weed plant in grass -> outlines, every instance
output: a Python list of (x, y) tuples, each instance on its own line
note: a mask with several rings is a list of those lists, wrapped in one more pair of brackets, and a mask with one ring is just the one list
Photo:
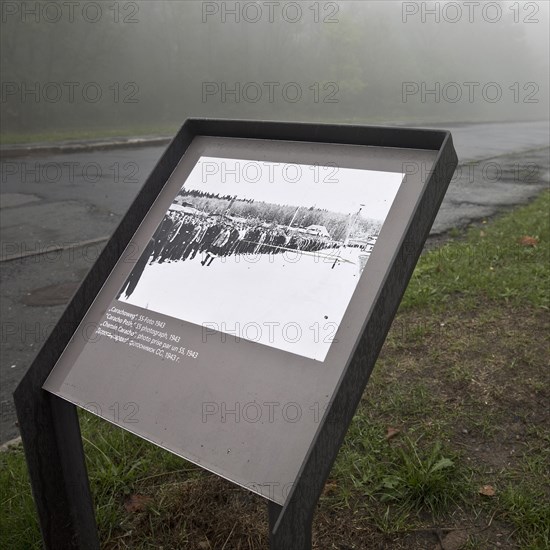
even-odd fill
[[(548, 259), (550, 193), (545, 193), (532, 204), (482, 226), (471, 228), (464, 237), (425, 254), (421, 259), (326, 486), (314, 519), (315, 548), (373, 548), (422, 550), (435, 547), (442, 534), (459, 532), (468, 537), (462, 548), (472, 550), (541, 550), (550, 546), (550, 434), (548, 350)], [(107, 550), (153, 548), (201, 550), (206, 548), (265, 549), (267, 545), (266, 502), (178, 458), (83, 411), (79, 414), (102, 544)], [(19, 550), (40, 548), (40, 536), (21, 448), (0, 453), (0, 548)], [(480, 486), (494, 487), (494, 496), (479, 494)]]
[(450, 507), (460, 505), (468, 489), (468, 471), (456, 459), (456, 453), (444, 448), (440, 440), (425, 445), (421, 436), (415, 439), (407, 436), (402, 437), (398, 435), (388, 439), (387, 428), (371, 418), (366, 408), (361, 408), (355, 416), (328, 483), (335, 488), (325, 500), (329, 506), (359, 509), (384, 533), (395, 533), (417, 523), (421, 517), (427, 514), (432, 518), (438, 518), (445, 514)]

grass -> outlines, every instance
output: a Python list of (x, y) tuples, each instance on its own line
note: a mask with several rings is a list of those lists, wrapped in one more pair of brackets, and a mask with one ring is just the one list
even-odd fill
[(504, 515), (515, 527), (517, 537), (521, 540), (526, 549), (550, 548), (550, 502), (547, 495), (544, 491), (529, 484), (524, 485), (520, 483), (519, 485), (509, 485), (503, 492), (500, 498), (500, 504), (504, 510)]
[[(112, 128), (111, 127), (59, 129), (43, 131), (13, 132), (0, 132), (0, 145), (4, 146), (13, 145), (22, 145), (34, 143), (51, 143), (75, 140), (87, 140), (106, 139), (119, 137), (166, 136), (173, 136), (184, 122), (183, 119), (175, 124), (167, 124), (159, 126), (154, 125), (126, 126)], [(337, 118), (332, 122), (339, 123), (365, 123), (365, 120), (344, 120)], [(371, 123), (387, 123), (387, 119), (379, 118), (368, 120)]]
[[(543, 199), (513, 215), (498, 219), (491, 223), (490, 230), (485, 230), (484, 225), (471, 228), (460, 246), (451, 241), (425, 256), (416, 269), (402, 304), (402, 309), (430, 306), (434, 310), (442, 311), (453, 298), (461, 297), (457, 304), (463, 310), (475, 307), (479, 298), (494, 300), (503, 300), (508, 304), (526, 304), (548, 309), (549, 305), (548, 280), (548, 246), (531, 246), (522, 244), (521, 238), (527, 236), (537, 241), (548, 234), (548, 217), (547, 204)], [(533, 226), (528, 220), (528, 216), (535, 216), (540, 225)]]
[(169, 125), (165, 126), (140, 126), (134, 127), (77, 129), (56, 130), (44, 132), (12, 133), (0, 133), (0, 145), (20, 145), (34, 143), (51, 143), (69, 141), (74, 140), (79, 141), (125, 137), (160, 136), (173, 136), (180, 127), (177, 125)]
[[(322, 495), (314, 524), (315, 548), (359, 548), (416, 549), (435, 548), (439, 540), (448, 548), (541, 550), (550, 547), (550, 382), (548, 364), (548, 260), (550, 193), (546, 192), (530, 205), (464, 232), (454, 232), (448, 243), (422, 256)], [(81, 425), (103, 548), (266, 549), (267, 523), (263, 500), (103, 421), (81, 411)], [(0, 547), (15, 549), (40, 548), (40, 538), (21, 448), (0, 454)], [(483, 486), (491, 486), (495, 495), (480, 494)]]
[(22, 448), (18, 447), (0, 454), (0, 548), (40, 548), (38, 530), (38, 523), (28, 481), (28, 476)]

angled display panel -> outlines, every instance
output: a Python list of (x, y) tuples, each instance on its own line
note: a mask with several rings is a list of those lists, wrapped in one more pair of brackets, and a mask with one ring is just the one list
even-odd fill
[[(220, 121), (188, 121), (163, 159), (174, 164), (164, 182), (147, 183), (122, 225), (128, 237), (115, 236), (121, 253), (105, 273), (94, 299), (89, 300), (43, 388), (280, 505), (287, 504), (324, 428), (326, 417), (341, 389), (363, 331), (388, 284), (394, 285), (389, 315), (379, 329), (384, 336), (413, 267), (396, 278), (391, 271), (409, 253), (406, 263), (414, 265), (454, 167), (441, 168), (442, 183), (433, 178), (448, 133), (395, 129), (364, 129), (349, 127)], [(410, 234), (412, 224), (429, 189), (433, 195), (423, 231)], [(372, 365), (370, 360), (365, 362), (364, 386)], [(380, 338), (373, 338), (376, 356)]]

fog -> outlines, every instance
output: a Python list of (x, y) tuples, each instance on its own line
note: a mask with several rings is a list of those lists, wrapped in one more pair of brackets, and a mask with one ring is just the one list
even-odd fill
[(187, 116), (197, 116), (339, 122), (426, 124), (457, 122), (538, 120), (549, 118), (549, 2), (258, 2), (201, 2), (172, 0), (151, 2), (2, 2), (1, 45), (2, 94), (1, 107), (3, 141), (7, 136), (72, 131), (133, 132), (137, 134), (166, 134), (179, 126)]

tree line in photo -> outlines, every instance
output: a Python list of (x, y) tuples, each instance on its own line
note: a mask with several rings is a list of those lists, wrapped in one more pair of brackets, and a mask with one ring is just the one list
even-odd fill
[[(175, 199), (183, 204), (188, 204), (200, 211), (221, 215), (225, 213), (247, 219), (255, 219), (272, 224), (305, 228), (312, 226), (324, 226), (335, 241), (344, 241), (349, 225), (350, 216), (356, 213), (344, 214), (314, 207), (298, 207), (291, 205), (277, 204), (249, 199), (238, 199), (229, 195), (221, 195), (194, 190), (185, 190)], [(360, 217), (354, 222), (354, 233), (357, 237), (374, 235), (380, 228), (380, 223), (376, 220), (371, 220)]]

